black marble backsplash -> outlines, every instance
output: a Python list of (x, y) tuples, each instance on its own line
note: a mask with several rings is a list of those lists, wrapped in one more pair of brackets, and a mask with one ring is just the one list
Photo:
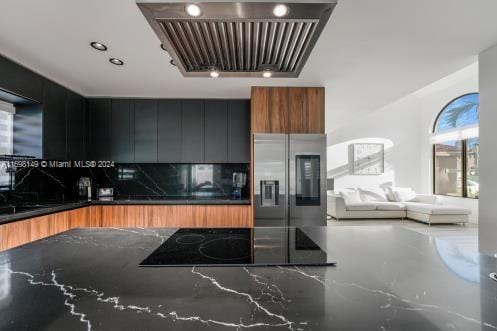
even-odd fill
[(38, 203), (58, 201), (71, 201), (80, 199), (78, 192), (78, 181), (80, 177), (90, 177), (93, 189), (93, 196), (96, 197), (96, 188), (114, 187), (114, 197), (128, 199), (151, 198), (155, 199), (162, 198), (166, 199), (183, 198), (230, 198), (232, 193), (232, 180), (234, 172), (243, 172), (247, 174), (246, 186), (242, 189), (242, 198), (249, 198), (249, 164), (198, 164), (146, 163), (144, 164), (116, 164), (112, 167), (106, 168), (82, 168), (72, 167), (68, 168), (52, 167), (21, 167), (12, 172), (12, 184), (3, 186), (0, 192), (0, 205), (23, 203)]

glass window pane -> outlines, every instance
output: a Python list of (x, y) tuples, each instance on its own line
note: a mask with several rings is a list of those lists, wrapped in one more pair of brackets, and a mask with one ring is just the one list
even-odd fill
[(478, 124), (479, 122), (479, 114), (478, 110), (479, 106), (479, 93), (472, 93), (459, 97), (447, 105), (442, 111), (436, 123), (435, 133), (440, 133), (448, 130)]
[(479, 139), (477, 138), (467, 139), (466, 163), (467, 162), (466, 169), (467, 167), (467, 172), (466, 176), (467, 180), (467, 196), (470, 198), (479, 198), (479, 162)]
[[(0, 109), (0, 155), (13, 155), (13, 113)], [(0, 161), (0, 191), (5, 191), (9, 190), (13, 187), (14, 183), (14, 177), (12, 171), (16, 171), (13, 169), (9, 169), (7, 161)]]
[(462, 146), (461, 141), (452, 141), (450, 142), (446, 142), (439, 144), (435, 144), (435, 193), (437, 194), (462, 197), (463, 193), (462, 178)]

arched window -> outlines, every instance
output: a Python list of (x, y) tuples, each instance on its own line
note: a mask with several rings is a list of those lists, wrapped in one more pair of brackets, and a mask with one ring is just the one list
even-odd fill
[(435, 194), (461, 197), (478, 198), (479, 194), (479, 173), (478, 169), (479, 149), (479, 140), (478, 136), (479, 132), (479, 93), (470, 93), (459, 97), (453, 100), (442, 109), (434, 124), (433, 133), (431, 140), (433, 144), (434, 166), (434, 183), (433, 188)]

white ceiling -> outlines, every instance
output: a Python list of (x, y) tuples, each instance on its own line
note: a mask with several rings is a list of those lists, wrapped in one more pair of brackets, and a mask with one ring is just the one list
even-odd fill
[[(169, 64), (169, 57), (160, 47), (159, 41), (132, 0), (0, 0), (0, 53), (86, 96), (170, 97), (211, 98), (249, 97), (251, 85), (300, 85), (325, 86), (327, 90), (327, 131), (331, 131), (356, 117), (376, 109), (476, 61), (477, 54), (497, 42), (497, 0), (339, 0), (339, 3), (299, 79), (263, 79), (235, 78), (227, 79), (183, 78), (177, 69)], [(106, 52), (99, 52), (89, 48), (89, 42), (95, 40), (105, 43), (110, 49)], [(126, 62), (122, 68), (108, 63), (108, 57), (118, 57)]]

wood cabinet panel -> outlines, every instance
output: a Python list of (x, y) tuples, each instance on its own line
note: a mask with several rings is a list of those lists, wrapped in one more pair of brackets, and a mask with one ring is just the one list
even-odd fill
[(164, 206), (136, 205), (130, 206), (118, 205), (116, 206), (92, 206), (93, 211), (92, 213), (93, 217), (97, 218), (102, 227), (253, 227), (250, 205), (222, 205), (218, 206), (214, 205), (172, 205)]
[(25, 243), (30, 242), (31, 230), (29, 221), (22, 221), (1, 225), (0, 226), (0, 251), (15, 247)]
[(73, 228), (90, 227), (100, 226), (92, 219), (90, 206), (76, 209), (47, 215), (16, 222), (0, 225), (0, 251), (8, 249), (66, 231)]
[(99, 224), (91, 221), (93, 221), (91, 214), (91, 207), (85, 207), (83, 208), (75, 209), (67, 212), (68, 229), (76, 228), (91, 227), (98, 227)]
[(306, 92), (305, 88), (293, 87), (289, 89), (289, 132), (294, 133), (307, 133), (307, 125), (308, 117)]
[(314, 88), (307, 88), (306, 91), (306, 105), (305, 105), (307, 113), (306, 124), (307, 124), (306, 133), (325, 133), (325, 92), (324, 88), (320, 87), (316, 87)]
[(271, 133), (285, 133), (289, 132), (288, 127), (288, 122), (289, 96), (289, 92), (288, 88), (273, 88), (270, 90), (269, 109), (269, 115), (270, 127)]
[(253, 227), (251, 205), (135, 205), (131, 206), (121, 205), (114, 206), (91, 206), (47, 215), (16, 222), (0, 225), (0, 251), (8, 249), (43, 238), (75, 228), (92, 227), (121, 227), (125, 228), (138, 227), (232, 227)]
[(252, 87), (251, 112), (252, 124), (251, 133), (324, 133), (325, 125), (324, 88), (320, 87)]
[(251, 133), (267, 133), (271, 132), (269, 116), (269, 95), (270, 89), (262, 87), (253, 87), (251, 93)]

